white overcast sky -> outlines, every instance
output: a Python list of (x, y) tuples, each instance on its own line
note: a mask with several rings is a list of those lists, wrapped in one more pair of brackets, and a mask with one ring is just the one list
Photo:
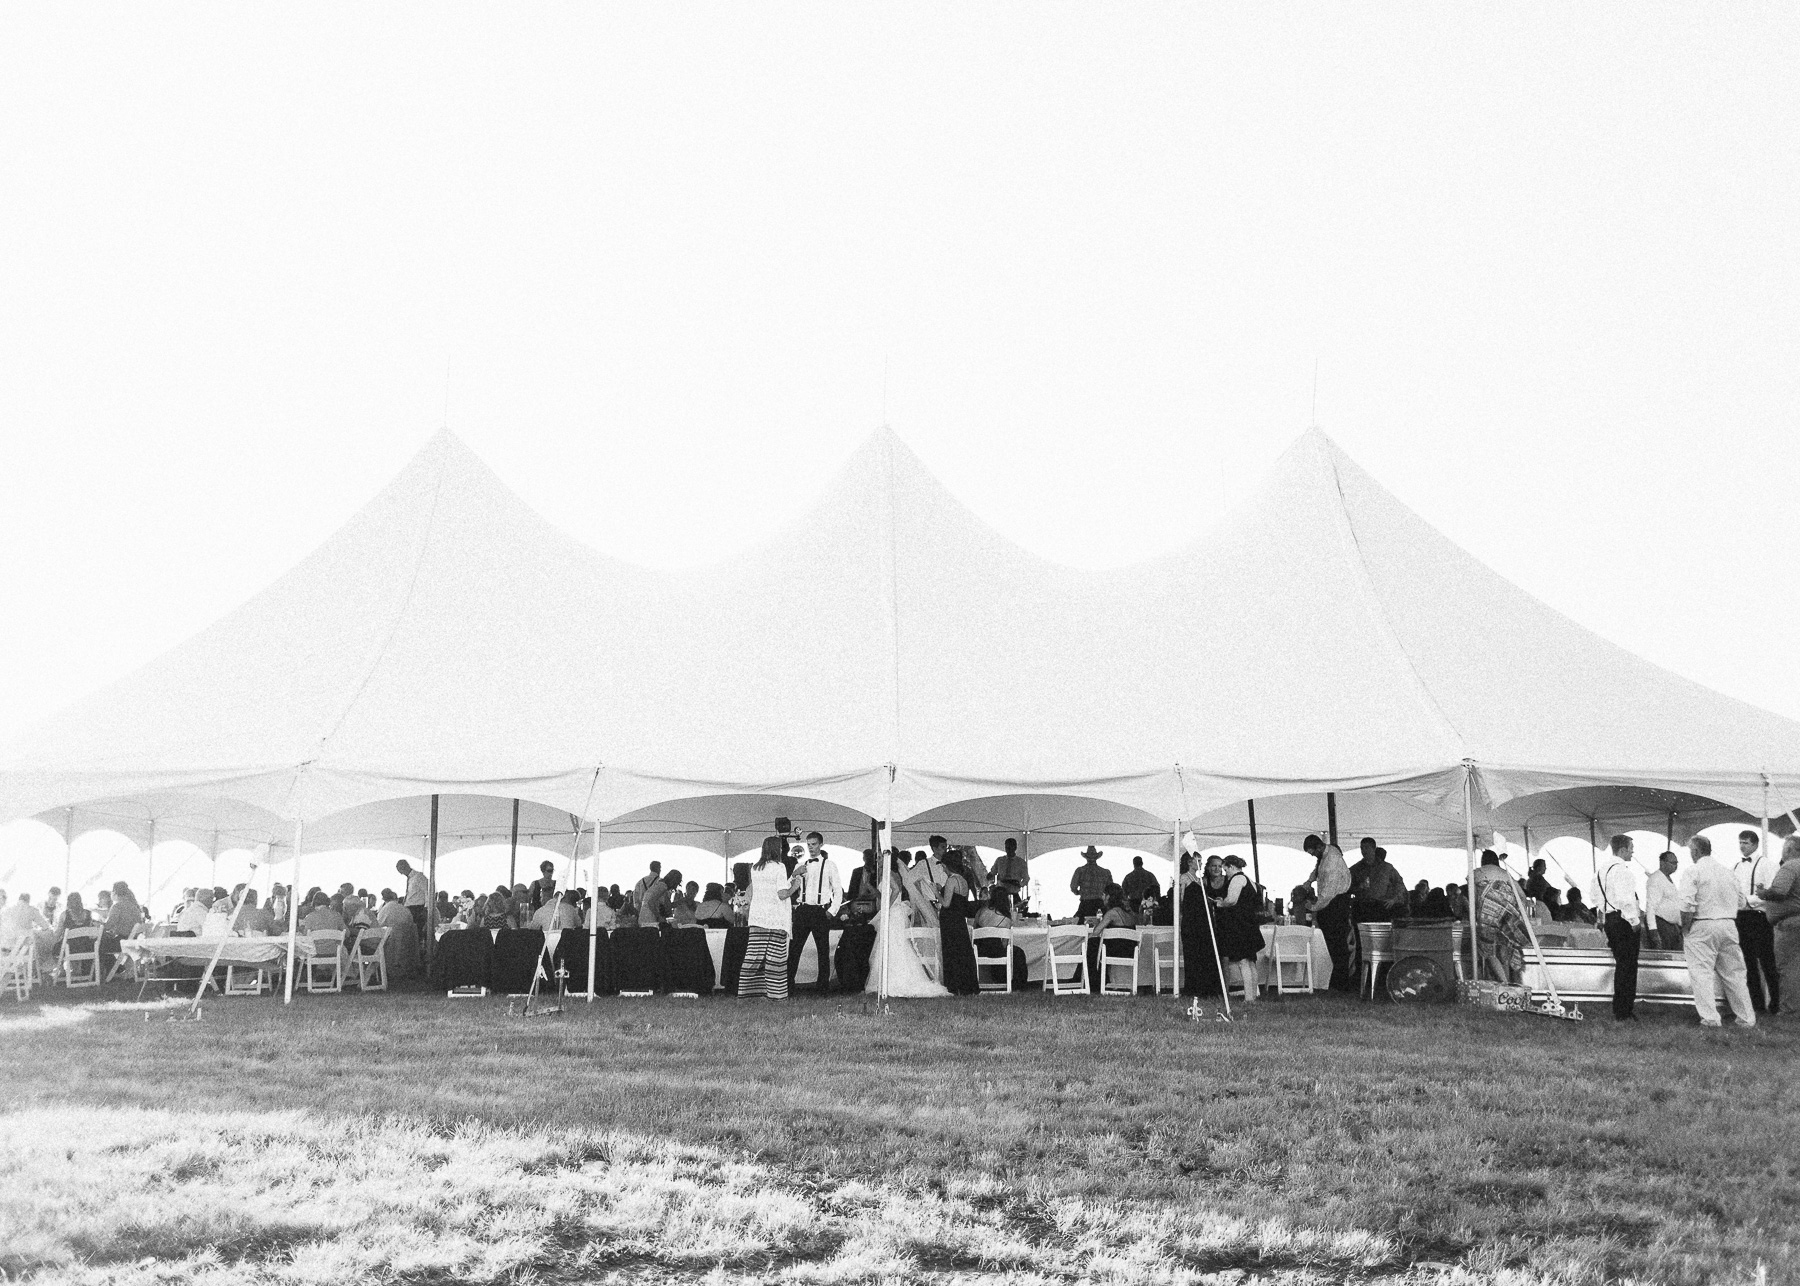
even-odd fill
[(708, 561), (757, 538), (799, 510), (885, 412), (930, 468), (996, 528), (1044, 556), (1085, 566), (1132, 561), (1191, 539), (1308, 425), (1316, 361), (1319, 423), (1407, 504), (1508, 577), (1606, 637), (1725, 692), (1800, 718), (1793, 488), (1800, 442), (1800, 15), (1794, 6), (1034, 5), (10, 6), (0, 10), (0, 319), (0, 737), (135, 667), (227, 611), (296, 562), (373, 495), (444, 420), (543, 513), (596, 548), (657, 565)]

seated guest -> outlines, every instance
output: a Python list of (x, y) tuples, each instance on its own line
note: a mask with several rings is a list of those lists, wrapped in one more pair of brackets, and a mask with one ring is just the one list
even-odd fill
[(258, 906), (258, 894), (253, 890), (246, 890), (243, 896), (243, 902), (233, 927), (235, 932), (244, 936), (266, 936), (277, 932), (277, 927), (268, 910)]
[(679, 895), (671, 899), (671, 922), (679, 927), (697, 924), (696, 908), (698, 904), (699, 884), (690, 880)]
[(1425, 896), (1420, 914), (1423, 918), (1434, 919), (1442, 919), (1451, 918), (1452, 914), (1450, 902), (1444, 889), (1431, 888)]
[(1430, 887), (1428, 881), (1421, 879), (1416, 884), (1408, 895), (1408, 911), (1411, 916), (1416, 918), (1424, 916), (1424, 904), (1430, 892)]
[(36, 941), (39, 936), (50, 933), (50, 926), (38, 908), (32, 905), (28, 893), (20, 892), (12, 902), (0, 910), (0, 953), (12, 952), (23, 941)]
[(1104, 896), (1105, 909), (1096, 927), (1097, 932), (1112, 928), (1138, 928), (1137, 917), (1127, 904), (1121, 885), (1107, 885)]
[(435, 906), (438, 925), (447, 925), (454, 921), (457, 914), (457, 908), (453, 902), (448, 890), (438, 890)]
[(374, 918), (372, 909), (365, 895), (354, 892), (349, 892), (344, 895), (339, 910), (347, 924), (359, 927), (367, 927), (373, 924)]
[(202, 888), (193, 890), (192, 895), (182, 906), (175, 922), (173, 936), (189, 937), (199, 935), (210, 912), (214, 897), (212, 890)]
[(96, 927), (97, 921), (93, 913), (87, 910), (79, 893), (70, 892), (63, 910), (54, 927), (58, 938), (69, 929), (80, 929)]
[(200, 936), (204, 938), (217, 938), (230, 936), (232, 929), (232, 903), (222, 889), (213, 889), (214, 896), (212, 904), (200, 931)]
[(476, 927), (491, 930), (517, 927), (514, 911), (512, 893), (505, 885), (500, 885), (484, 900)]
[(1294, 888), (1290, 894), (1290, 915), (1295, 924), (1310, 924), (1317, 899), (1312, 886), (1303, 884)]
[(1011, 912), (1012, 894), (996, 881), (987, 900), (976, 913), (972, 925), (977, 928), (995, 928), (1010, 927), (1013, 923)]
[(300, 922), (300, 929), (309, 934), (321, 931), (345, 932), (347, 927), (341, 915), (331, 907), (329, 896), (321, 892), (314, 896), (311, 906)]
[(1571, 887), (1566, 894), (1564, 912), (1565, 921), (1589, 924), (1595, 923), (1595, 913), (1585, 902), (1579, 889)]
[(119, 941), (138, 935), (144, 920), (143, 911), (125, 881), (117, 881), (112, 886), (110, 904), (105, 924), (106, 932)]
[(620, 922), (618, 914), (605, 896), (594, 900), (588, 908), (585, 918), (586, 928), (607, 931), (617, 928)]
[(695, 921), (704, 927), (713, 928), (731, 928), (730, 908), (725, 899), (723, 886), (717, 883), (710, 883), (706, 886), (704, 898), (696, 905), (694, 912)]
[(375, 922), (378, 927), (393, 928), (403, 921), (412, 923), (411, 916), (395, 891), (384, 888), (382, 895), (382, 903)]
[(542, 905), (532, 916), (530, 927), (544, 931), (575, 929), (581, 927), (581, 919), (577, 906), (577, 893), (573, 890), (567, 890), (558, 898), (554, 897)]
[(515, 927), (527, 926), (535, 909), (531, 902), (528, 886), (522, 883), (514, 883), (510, 890), (510, 908)]
[(94, 915), (103, 922), (107, 920), (111, 913), (113, 905), (111, 890), (103, 889), (96, 894)]

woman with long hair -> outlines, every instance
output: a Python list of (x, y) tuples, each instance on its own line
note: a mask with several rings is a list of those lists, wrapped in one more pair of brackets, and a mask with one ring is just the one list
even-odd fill
[(944, 984), (952, 993), (972, 995), (979, 992), (975, 953), (967, 922), (972, 913), (970, 872), (962, 848), (947, 848), (944, 857), (946, 880), (941, 895), (943, 902), (939, 915), (940, 947)]
[(939, 997), (949, 994), (946, 988), (930, 978), (913, 946), (908, 932), (914, 925), (914, 908), (909, 905), (909, 893), (905, 880), (904, 854), (897, 849), (890, 851), (889, 884), (881, 890), (885, 910), (876, 916), (876, 936), (870, 952), (870, 967), (864, 992), (903, 997)]
[(1181, 956), (1183, 975), (1182, 994), (1209, 997), (1222, 995), (1222, 981), (1215, 953), (1214, 939), (1203, 878), (1193, 872), (1194, 855), (1185, 853), (1181, 856), (1177, 892), (1181, 905)]
[(788, 997), (787, 960), (792, 919), (790, 901), (792, 892), (785, 862), (788, 845), (780, 838), (772, 835), (763, 840), (759, 858), (750, 871), (750, 896), (748, 912), (748, 939), (744, 958), (738, 974), (738, 995), (743, 997), (760, 996), (784, 1000)]
[(1244, 990), (1245, 1003), (1256, 1001), (1258, 995), (1257, 958), (1265, 946), (1256, 918), (1260, 898), (1244, 870), (1243, 860), (1235, 855), (1226, 859), (1224, 888), (1214, 903), (1214, 922), (1218, 951), (1228, 970), (1235, 962)]

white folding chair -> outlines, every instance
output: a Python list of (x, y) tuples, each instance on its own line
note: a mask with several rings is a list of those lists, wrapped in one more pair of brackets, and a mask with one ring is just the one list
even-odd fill
[(1273, 960), (1276, 995), (1295, 994), (1310, 994), (1316, 989), (1312, 950), (1314, 930), (1308, 925), (1277, 925), (1273, 931), (1273, 939), (1269, 949)]
[(35, 940), (27, 935), (10, 951), (0, 954), (0, 991), (11, 986), (19, 1002), (29, 999), (34, 973), (32, 963), (35, 952)]
[(345, 935), (342, 931), (320, 930), (308, 934), (315, 953), (304, 960), (304, 980), (308, 994), (338, 993), (342, 991), (344, 970), (343, 940)]
[(222, 994), (228, 996), (258, 996), (273, 986), (272, 978), (266, 969), (259, 966), (227, 965), (225, 981)]
[[(1055, 995), (1087, 994), (1091, 991), (1086, 951), (1088, 934), (1086, 926), (1078, 924), (1045, 927), (1046, 959), (1045, 989)], [(1064, 968), (1071, 972), (1064, 978)]]
[(99, 986), (101, 982), (101, 960), (99, 951), (100, 927), (85, 928), (72, 928), (65, 931), (61, 945), (59, 964), (66, 988), (76, 989)]
[[(980, 927), (969, 930), (975, 953), (977, 985), (979, 993), (1006, 993), (1011, 991), (1013, 986), (1012, 951), (1012, 929), (1008, 927)], [(982, 943), (998, 943), (1002, 951), (999, 955), (983, 954)]]
[(356, 971), (355, 983), (360, 991), (385, 991), (387, 987), (386, 964), (384, 945), (392, 929), (388, 927), (377, 928), (365, 928), (356, 940), (349, 952), (350, 960)]
[(1179, 979), (1177, 975), (1177, 961), (1174, 944), (1174, 928), (1154, 928), (1139, 931), (1149, 938), (1153, 977), (1153, 994), (1161, 995), (1166, 975), (1168, 991), (1172, 994), (1179, 992)]
[(908, 929), (907, 938), (929, 977), (935, 982), (942, 983), (942, 940), (938, 927), (916, 927)]
[[(1097, 958), (1099, 969), (1099, 993), (1103, 996), (1136, 996), (1138, 969), (1138, 949), (1141, 941), (1139, 930), (1120, 927), (1104, 929), (1100, 936)], [(1107, 950), (1108, 943), (1129, 944), (1130, 952), (1124, 955), (1108, 955)], [(1117, 973), (1123, 973), (1129, 977), (1129, 986), (1116, 986), (1114, 980)]]

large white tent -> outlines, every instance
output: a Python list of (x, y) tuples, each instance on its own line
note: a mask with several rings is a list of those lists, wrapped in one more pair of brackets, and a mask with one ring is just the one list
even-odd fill
[(844, 836), (866, 817), (894, 818), (905, 836), (938, 828), (982, 843), (1013, 830), (1167, 851), (1175, 827), (1227, 841), (1245, 837), (1252, 798), (1264, 833), (1278, 842), (1325, 825), (1325, 794), (1399, 842), (1453, 843), (1515, 796), (1604, 785), (1682, 792), (1749, 815), (1800, 806), (1800, 725), (1677, 678), (1580, 628), (1482, 566), (1403, 507), (1316, 430), (1298, 439), (1244, 509), (1184, 550), (1127, 569), (1078, 572), (1010, 545), (955, 500), (890, 431), (858, 449), (815, 507), (763, 546), (706, 570), (655, 572), (597, 555), (542, 521), (449, 433), (441, 434), (341, 532), (262, 594), (148, 666), (29, 733), (0, 757), (0, 817), (40, 814), (61, 830), (124, 816), (243, 842), (290, 842), (295, 821), (346, 842), (393, 831), (392, 803), (435, 794), (528, 800), (552, 835), (599, 822), (598, 843), (693, 842), (720, 852), (773, 801), (801, 801)]

